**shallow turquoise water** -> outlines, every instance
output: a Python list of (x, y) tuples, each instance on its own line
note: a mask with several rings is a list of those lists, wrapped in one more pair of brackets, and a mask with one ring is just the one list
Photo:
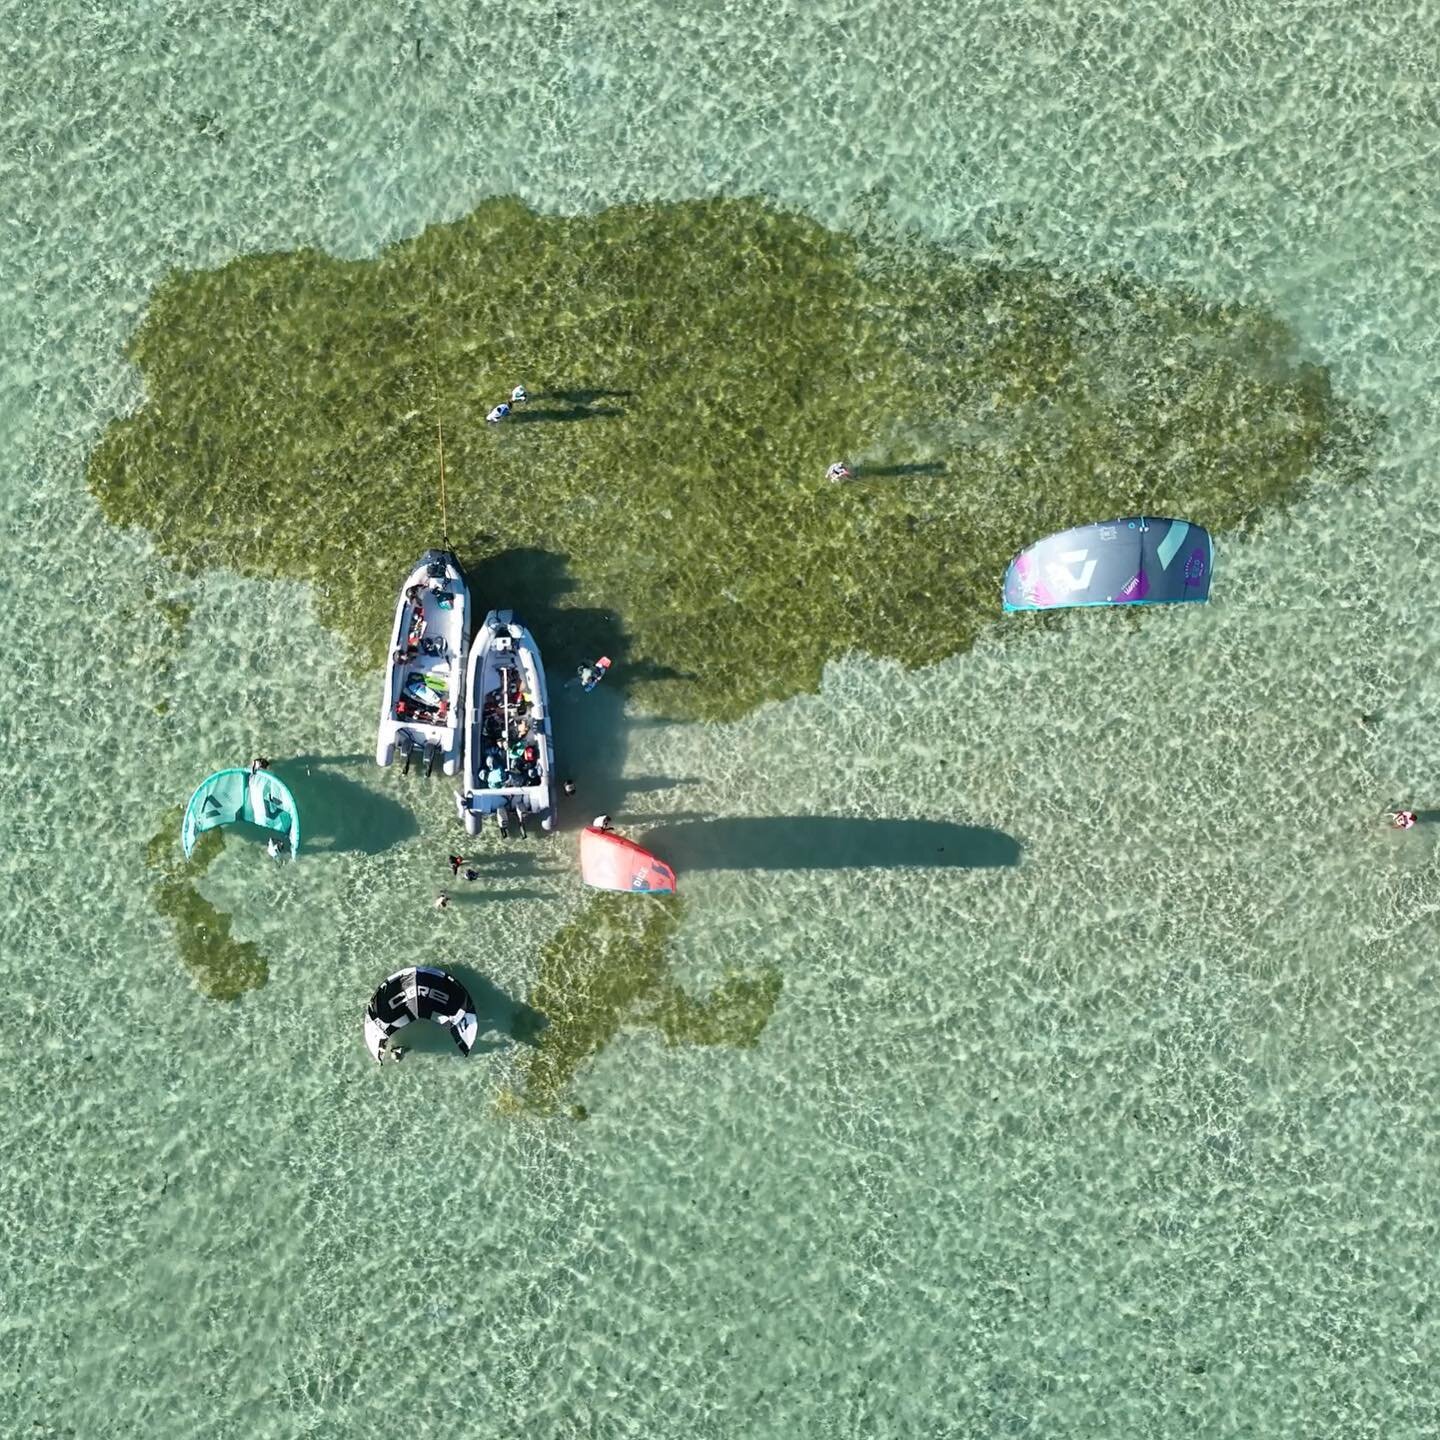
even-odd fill
[[(1440, 104), (1434, 6), (1131, 8), (641, 6), (409, 7), (357, 22), (346, 5), (40, 10), (0, 3), (5, 106), (0, 107), (0, 597), (13, 655), (0, 714), (4, 962), (13, 1025), (0, 1131), (0, 1407), (16, 1435), (350, 1436), (393, 1425), (415, 1435), (1422, 1435), (1437, 1425), (1434, 1306), (1436, 827), (1395, 835), (1377, 817), (1399, 800), (1437, 809), (1436, 548)], [(83, 489), (83, 460), (108, 420), (141, 398), (120, 349), (166, 271), (304, 243), (357, 257), (499, 192), (562, 211), (628, 198), (759, 192), (841, 224), (879, 184), (893, 213), (962, 248), (1143, 274), (1276, 308), (1345, 393), (1387, 418), (1372, 477), (1225, 543), (1212, 605), (1145, 619), (1085, 614), (1051, 634), (997, 624), (974, 653), (910, 675), (859, 655), (829, 668), (823, 690), (725, 727), (627, 726), (620, 816), (932, 818), (1004, 830), (1026, 847), (1017, 868), (697, 870), (676, 971), (702, 989), (735, 964), (776, 964), (785, 990), (755, 1050), (668, 1048), (653, 1030), (622, 1034), (575, 1082), (590, 1119), (516, 1120), (494, 1112), (518, 1049), (376, 1069), (359, 1046), (359, 1010), (377, 979), (440, 937), (451, 958), (523, 997), (539, 943), (580, 907), (567, 838), (444, 917), (428, 908), (452, 834), (444, 797), (368, 766), (375, 682), (347, 674), (297, 586), (175, 577), (140, 536), (108, 530)], [(364, 786), (395, 843), (273, 870), (231, 846), (203, 888), (270, 957), (270, 984), (230, 1007), (195, 992), (144, 886), (143, 843), (200, 775), (261, 748), (307, 759), (314, 785)], [(195, 604), (177, 638), (144, 590)]]

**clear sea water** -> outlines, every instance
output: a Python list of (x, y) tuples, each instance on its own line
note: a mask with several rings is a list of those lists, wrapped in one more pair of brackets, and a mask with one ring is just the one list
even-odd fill
[[(0, 605), (8, 656), (0, 718), (0, 940), (9, 1023), (0, 1081), (0, 1433), (20, 1437), (709, 1436), (1423, 1436), (1440, 1428), (1436, 1311), (1438, 826), (1387, 830), (1387, 806), (1440, 807), (1436, 608), (1440, 362), (1440, 14), (1432, 0), (1381, 3), (727, 4), (113, 4), (0, 0)], [(403, 786), (369, 764), (376, 682), (348, 673), (297, 585), (176, 576), (141, 535), (109, 529), (84, 489), (84, 459), (107, 423), (141, 398), (121, 347), (166, 272), (304, 244), (359, 257), (500, 192), (564, 213), (628, 199), (758, 193), (840, 225), (879, 183), (894, 215), (968, 252), (1008, 233), (1015, 252), (1084, 273), (1111, 267), (1276, 309), (1344, 393), (1387, 419), (1370, 479), (1310, 499), (1227, 546), (1212, 604), (1145, 620), (1090, 613), (1051, 633), (997, 624), (972, 653), (911, 674), (859, 655), (830, 666), (822, 690), (721, 727), (635, 724), (627, 730), (625, 823), (672, 815), (941, 819), (1002, 829), (1025, 845), (1016, 868), (710, 870), (691, 875), (676, 973), (702, 991), (735, 965), (778, 965), (785, 989), (755, 1049), (668, 1047), (653, 1029), (623, 1032), (575, 1081), (588, 1120), (498, 1115), (516, 1047), (377, 1068), (360, 1047), (359, 1011), (378, 978), (435, 946), (523, 998), (541, 941), (580, 909), (570, 838), (444, 916), (429, 908), (453, 830), (441, 787)], [(144, 841), (202, 774), (265, 748), (391, 800), (397, 838), (376, 853), (320, 850), (282, 871), (230, 846), (203, 888), (270, 957), (269, 985), (228, 1006), (195, 991), (145, 887)], [(177, 638), (144, 594), (194, 603)]]

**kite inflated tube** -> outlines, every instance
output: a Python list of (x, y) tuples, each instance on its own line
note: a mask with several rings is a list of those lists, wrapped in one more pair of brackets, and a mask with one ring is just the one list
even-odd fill
[(428, 967), (411, 967), (391, 974), (377, 989), (364, 1011), (364, 1035), (367, 1048), (375, 1060), (381, 1060), (385, 1045), (393, 1034), (416, 1020), (430, 1020), (448, 1031), (462, 1055), (468, 1055), (478, 1035), (478, 1019), (472, 999), (462, 983), (444, 971)]

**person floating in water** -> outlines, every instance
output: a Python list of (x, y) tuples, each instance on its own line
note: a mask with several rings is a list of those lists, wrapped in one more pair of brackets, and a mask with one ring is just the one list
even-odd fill
[(497, 424), (504, 420), (511, 412), (510, 403), (502, 402), (491, 410), (486, 417), (487, 423)]
[(445, 891), (438, 892), (434, 902), (434, 908), (441, 910), (447, 909), (450, 903), (450, 898)]
[(573, 780), (569, 779), (564, 781), (562, 788), (563, 792), (567, 797), (574, 796), (576, 792), (576, 785)]
[(448, 858), (448, 862), (452, 872), (452, 877), (458, 874), (465, 861), (463, 856), (452, 854)]
[(592, 665), (582, 665), (578, 667), (577, 676), (582, 689), (587, 692), (592, 691), (605, 677), (612, 663), (608, 656), (602, 656)]
[(830, 465), (826, 472), (826, 479), (833, 482), (852, 478), (853, 473), (850, 467), (843, 461), (836, 461)]
[(528, 393), (523, 385), (516, 385), (513, 389), (511, 394), (510, 401), (511, 405), (522, 405), (528, 402)]
[(1408, 830), (1417, 824), (1418, 816), (1414, 810), (1403, 809), (1391, 814), (1391, 823), (1396, 828)]

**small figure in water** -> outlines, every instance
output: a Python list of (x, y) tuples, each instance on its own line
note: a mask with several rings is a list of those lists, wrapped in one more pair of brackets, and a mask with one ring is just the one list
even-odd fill
[(268, 840), (266, 848), (268, 856), (278, 862), (283, 858), (287, 847), (286, 842), (282, 839), (273, 836)]
[(593, 828), (602, 832), (609, 833), (614, 833), (614, 827), (609, 814), (602, 814), (595, 817), (591, 824)]
[(389, 1046), (383, 1053), (385, 1059), (391, 1062), (400, 1062), (406, 1052), (400, 1046)]
[(448, 857), (448, 862), (452, 872), (452, 877), (458, 874), (459, 870), (465, 863), (463, 856), (452, 854)]
[(473, 868), (467, 868), (464, 872), (464, 877), (466, 881), (474, 881), (479, 878), (479, 872)]
[(487, 423), (497, 424), (504, 420), (510, 413), (511, 407), (509, 403), (502, 402), (491, 410), (486, 417)]
[(523, 385), (516, 385), (512, 391), (510, 401), (512, 405), (522, 405), (528, 402), (528, 394)]
[(442, 891), (437, 893), (434, 903), (434, 908), (441, 910), (447, 909), (450, 903), (450, 898), (446, 892)]
[(588, 692), (593, 690), (605, 677), (611, 665), (610, 657), (602, 656), (592, 665), (582, 665), (578, 667), (577, 674), (582, 690)]
[(852, 478), (853, 473), (849, 466), (843, 461), (836, 461), (830, 465), (826, 472), (826, 479), (833, 482)]
[(567, 779), (563, 784), (562, 788), (563, 792), (567, 797), (576, 795), (576, 786), (574, 781)]
[(260, 756), (255, 756), (250, 763), (250, 774), (253, 776), (261, 770), (268, 770), (270, 765), (270, 761), (268, 757)]
[(1391, 818), (1392, 824), (1395, 828), (1406, 829), (1412, 828), (1417, 822), (1418, 818), (1417, 813), (1412, 810), (1404, 809), (1394, 812)]

